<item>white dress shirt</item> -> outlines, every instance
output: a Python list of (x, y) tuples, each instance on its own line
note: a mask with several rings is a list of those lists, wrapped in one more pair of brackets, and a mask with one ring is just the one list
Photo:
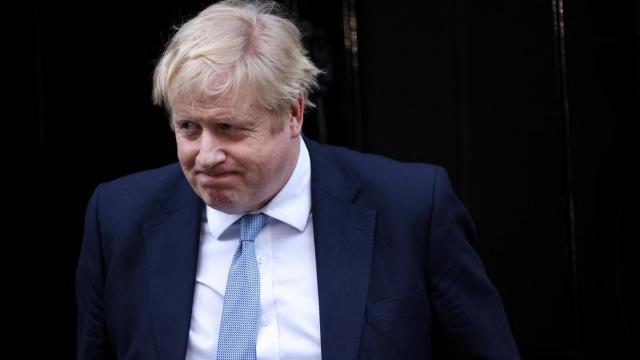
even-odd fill
[[(300, 137), (300, 151), (296, 166), (286, 185), (261, 211), (269, 216), (267, 223), (255, 240), (256, 255), (260, 273), (260, 288), (261, 318), (256, 347), (257, 359), (321, 359), (319, 307), (312, 216), (311, 212), (310, 157), (304, 142)], [(228, 271), (239, 242), (239, 218), (243, 215), (232, 215), (221, 212), (207, 206), (202, 223), (197, 273), (186, 360), (216, 360), (219, 330)]]

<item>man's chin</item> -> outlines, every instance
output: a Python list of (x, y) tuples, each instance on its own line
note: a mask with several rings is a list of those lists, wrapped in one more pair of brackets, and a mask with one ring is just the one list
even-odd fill
[(205, 202), (208, 206), (216, 210), (229, 214), (238, 214), (246, 212), (242, 205), (242, 202), (232, 196), (224, 192), (216, 191), (209, 191), (203, 191), (200, 196)]

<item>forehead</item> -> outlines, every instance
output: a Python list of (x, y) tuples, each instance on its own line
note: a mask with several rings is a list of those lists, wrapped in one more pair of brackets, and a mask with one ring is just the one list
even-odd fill
[(172, 105), (171, 114), (172, 119), (177, 120), (188, 118), (189, 119), (201, 119), (205, 120), (212, 119), (223, 119), (227, 120), (231, 119), (244, 120), (266, 118), (275, 118), (275, 113), (251, 102), (238, 100), (232, 101), (229, 99), (221, 98), (219, 99), (204, 101), (193, 101), (193, 99), (182, 99), (177, 101)]

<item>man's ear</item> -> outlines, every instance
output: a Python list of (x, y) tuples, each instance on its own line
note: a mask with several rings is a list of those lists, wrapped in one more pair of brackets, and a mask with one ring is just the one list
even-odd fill
[(290, 112), (290, 118), (288, 122), (288, 126), (290, 127), (291, 136), (292, 138), (297, 137), (300, 135), (302, 129), (304, 108), (304, 96), (300, 95), (296, 101), (291, 105)]

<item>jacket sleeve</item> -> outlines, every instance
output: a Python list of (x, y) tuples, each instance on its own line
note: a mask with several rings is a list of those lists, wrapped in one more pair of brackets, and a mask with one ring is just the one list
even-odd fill
[(105, 265), (101, 237), (99, 214), (101, 185), (95, 191), (90, 200), (86, 211), (83, 241), (76, 272), (76, 298), (78, 315), (77, 322), (77, 360), (89, 359), (93, 360), (114, 359), (106, 327), (104, 308), (103, 295), (105, 280)]
[(435, 170), (431, 222), (429, 231), (428, 266), (428, 283), (431, 293), (431, 304), (434, 317), (434, 351), (447, 359), (519, 359), (519, 355), (509, 327), (500, 296), (490, 281), (478, 256), (469, 243), (475, 237), (475, 227), (467, 211), (453, 191), (448, 176), (442, 168)]

